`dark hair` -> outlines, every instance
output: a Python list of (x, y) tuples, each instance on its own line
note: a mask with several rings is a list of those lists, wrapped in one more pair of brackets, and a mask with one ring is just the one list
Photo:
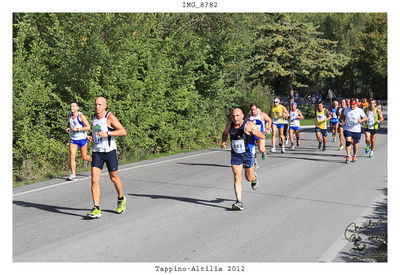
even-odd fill
[(250, 106), (251, 109), (254, 105), (257, 109), (258, 108), (258, 104), (255, 102), (253, 102)]
[(75, 101), (73, 101), (69, 104), (71, 104), (75, 103), (79, 108), (79, 104)]

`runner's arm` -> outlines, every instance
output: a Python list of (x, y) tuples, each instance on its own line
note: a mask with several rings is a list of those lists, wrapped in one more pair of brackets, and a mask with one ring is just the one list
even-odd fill
[(227, 123), (226, 127), (223, 132), (222, 134), (221, 147), (222, 149), (226, 148), (226, 143), (227, 141), (230, 128), (230, 123)]
[(109, 120), (111, 127), (112, 127), (116, 130), (110, 131), (107, 134), (111, 136), (126, 136), (126, 134), (127, 134), (125, 129), (120, 122), (116, 116), (111, 113), (110, 113), (107, 119)]
[(77, 131), (89, 131), (90, 129), (90, 125), (87, 119), (83, 113), (81, 113), (80, 117), (85, 126), (81, 128), (78, 128)]
[(384, 120), (382, 112), (379, 108), (378, 111), (378, 122), (379, 124), (383, 122)]
[(259, 138), (260, 139), (265, 139), (265, 137), (264, 133), (262, 133), (254, 123), (250, 121), (248, 121), (245, 126), (245, 130), (244, 128), (246, 134), (251, 134)]

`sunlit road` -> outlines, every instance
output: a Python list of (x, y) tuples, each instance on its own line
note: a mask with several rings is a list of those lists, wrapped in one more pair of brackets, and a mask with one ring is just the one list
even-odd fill
[(343, 232), (349, 223), (365, 215), (374, 216), (376, 205), (385, 199), (387, 189), (387, 130), (385, 121), (378, 136), (374, 160), (364, 156), (365, 141), (362, 137), (358, 163), (344, 164), (345, 152), (337, 150), (339, 143), (333, 143), (329, 133), (327, 151), (318, 150), (313, 128), (301, 131), (302, 145), (294, 150), (287, 149), (285, 154), (269, 152), (271, 141), (267, 141), (268, 157), (265, 161), (259, 160), (261, 166), (257, 171), (261, 186), (255, 192), (244, 180), (243, 192), (244, 212), (231, 211), (231, 206), (234, 201), (233, 177), (230, 165), (230, 151), (217, 149), (176, 155), (119, 167), (127, 200), (127, 211), (121, 215), (116, 214), (116, 192), (104, 169), (101, 179), (101, 207), (104, 215), (100, 219), (89, 220), (84, 217), (92, 206), (90, 191), (90, 178), (85, 174), (78, 176), (79, 180), (75, 182), (66, 182), (62, 179), (13, 190), (13, 262), (87, 262), (222, 262), (311, 262), (341, 260), (338, 253), (344, 247)]

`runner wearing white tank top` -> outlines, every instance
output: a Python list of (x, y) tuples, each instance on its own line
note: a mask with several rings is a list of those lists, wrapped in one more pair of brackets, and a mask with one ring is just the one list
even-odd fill
[(293, 134), (296, 134), (297, 146), (300, 146), (300, 137), (299, 133), (300, 127), (300, 119), (304, 119), (304, 117), (299, 109), (297, 109), (297, 103), (295, 102), (292, 103), (292, 108), (290, 112), (290, 117), (289, 134), (291, 145), (291, 149), (294, 149), (294, 141)]
[(76, 153), (79, 148), (83, 160), (91, 162), (92, 158), (87, 154), (87, 131), (91, 129), (88, 121), (83, 113), (79, 112), (79, 104), (73, 101), (70, 105), (70, 112), (68, 118), (68, 128), (66, 129), (67, 133), (70, 133), (70, 143), (69, 147), (70, 155), (70, 163), (71, 173), (67, 180), (71, 180), (71, 181), (76, 179)]

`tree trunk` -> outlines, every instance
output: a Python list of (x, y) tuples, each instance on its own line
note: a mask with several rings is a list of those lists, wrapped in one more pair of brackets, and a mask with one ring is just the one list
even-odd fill
[(293, 82), (295, 78), (295, 75), (293, 74), (292, 73), (289, 77), (288, 85), (289, 87), (289, 109), (294, 101), (294, 95)]

